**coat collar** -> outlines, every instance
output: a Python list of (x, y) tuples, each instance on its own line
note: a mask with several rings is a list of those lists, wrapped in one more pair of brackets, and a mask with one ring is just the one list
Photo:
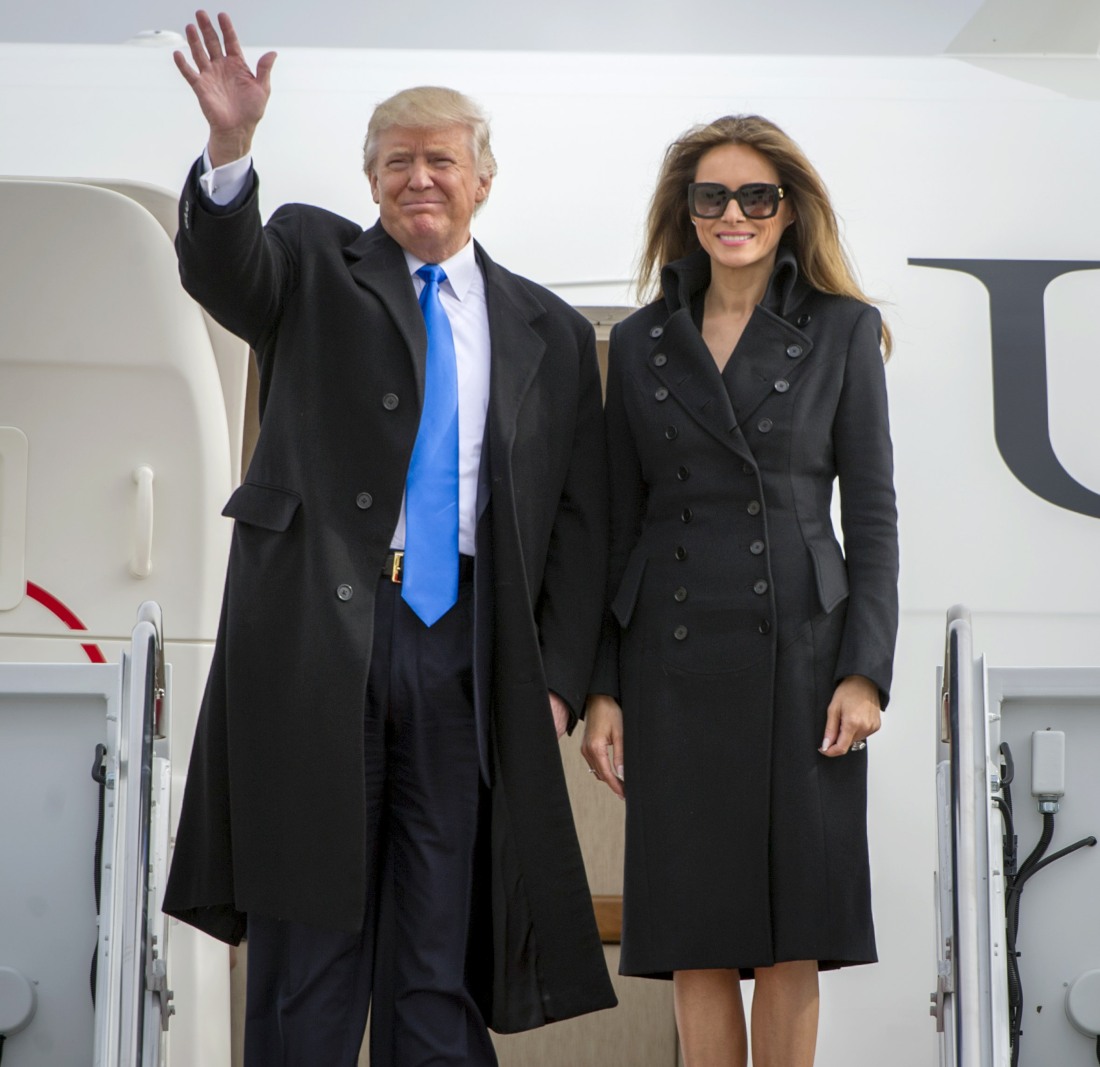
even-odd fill
[(529, 286), (523, 284), (513, 275), (496, 264), (475, 241), (477, 261), (485, 278), (491, 349), (491, 365), (488, 438), (494, 456), (510, 456), (516, 433), (518, 414), (524, 398), (536, 376), (546, 350), (545, 339), (532, 325), (548, 312)]
[[(780, 241), (772, 274), (760, 306), (783, 318), (791, 316), (813, 289), (800, 277), (796, 255), (788, 243)], [(710, 258), (703, 248), (699, 248), (683, 258), (667, 264), (661, 271), (661, 285), (669, 315), (681, 308), (690, 308), (693, 297), (710, 283)]]

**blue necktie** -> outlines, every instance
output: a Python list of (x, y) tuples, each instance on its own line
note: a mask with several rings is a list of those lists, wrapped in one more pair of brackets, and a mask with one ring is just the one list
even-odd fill
[(431, 626), (456, 603), (458, 584), (458, 396), (456, 358), (451, 326), (439, 296), (439, 284), (447, 278), (441, 267), (428, 263), (416, 272), (425, 282), (418, 301), (424, 316), (428, 341), (423, 410), (406, 480), (406, 543), (401, 592), (405, 601), (427, 626)]

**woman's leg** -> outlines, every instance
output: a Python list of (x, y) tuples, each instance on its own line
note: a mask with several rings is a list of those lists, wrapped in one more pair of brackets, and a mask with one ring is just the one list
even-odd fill
[(752, 1008), (752, 1047), (754, 1067), (813, 1067), (818, 1024), (819, 995), (818, 990), (818, 966), (816, 961), (793, 961), (755, 970), (755, 986)]
[(736, 970), (713, 969), (676, 971), (674, 975), (674, 1002), (677, 1027), (685, 1067), (747, 1067), (747, 1043), (744, 1012), (741, 999), (739, 974)]

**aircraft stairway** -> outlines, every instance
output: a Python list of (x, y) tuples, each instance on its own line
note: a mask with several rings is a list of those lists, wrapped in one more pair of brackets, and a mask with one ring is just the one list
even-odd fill
[(129, 645), (117, 663), (0, 663), (0, 746), (6, 761), (0, 780), (0, 857), (0, 1017), (0, 1049), (5, 1067), (50, 1067), (91, 1062), (96, 1067), (157, 1067), (162, 1062), (163, 1038), (173, 1011), (167, 980), (167, 924), (160, 908), (168, 861), (170, 795), (170, 668), (165, 666), (160, 607), (149, 601), (141, 606)]
[(1095, 916), (1100, 892), (1100, 853), (1093, 851), (1100, 822), (1100, 667), (995, 667), (974, 654), (970, 613), (959, 605), (949, 612), (939, 692), (939, 733), (936, 776), (938, 817), (938, 869), (936, 873), (937, 973), (931, 1011), (937, 1022), (940, 1067), (1069, 1067), (1100, 1062), (1100, 933)]

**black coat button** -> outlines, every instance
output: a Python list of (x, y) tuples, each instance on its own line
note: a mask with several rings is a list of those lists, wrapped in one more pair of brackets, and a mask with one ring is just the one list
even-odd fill
[(351, 585), (345, 583), (338, 586), (336, 590), (336, 595), (340, 601), (347, 601), (351, 599), (353, 595), (353, 590)]
[(765, 547), (765, 543), (761, 540), (755, 540), (749, 546), (751, 554), (758, 555), (763, 554)]
[(803, 347), (797, 344), (792, 344), (786, 348), (786, 355), (790, 358), (795, 359), (800, 357), (803, 353)]
[(665, 438), (671, 441), (678, 437), (678, 430), (676, 426), (670, 424), (665, 431)]
[(752, 464), (746, 461), (743, 464), (742, 469), (743, 473), (748, 474), (754, 473), (754, 468)]
[(685, 507), (682, 511), (681, 516), (682, 522), (689, 523), (693, 520), (693, 510), (689, 507)]
[(758, 423), (757, 428), (760, 433), (767, 433), (771, 431), (773, 427), (773, 423), (771, 419), (765, 418)]
[(667, 362), (667, 356), (662, 353), (658, 353), (653, 356), (653, 362), (656, 367), (663, 367)]
[(761, 579), (754, 582), (753, 589), (754, 593), (758, 595), (764, 595), (768, 590), (768, 585), (767, 581)]
[(758, 632), (764, 635), (769, 633), (771, 629), (770, 619), (762, 618), (758, 625)]
[(690, 469), (685, 466), (680, 466), (677, 471), (677, 478), (681, 481), (685, 481), (689, 479), (691, 475)]
[(751, 500), (747, 505), (746, 510), (749, 515), (755, 516), (759, 514), (761, 510), (760, 502), (756, 500)]
[(812, 315), (808, 313), (803, 313), (798, 318), (796, 323), (798, 327), (803, 328), (809, 324), (812, 319)]
[(687, 599), (688, 593), (685, 587), (680, 587), (675, 590), (674, 597), (675, 601), (683, 603)]
[(663, 327), (658, 325), (651, 328), (649, 332), (649, 336), (654, 339), (660, 338), (664, 333)]
[(774, 383), (774, 390), (779, 393), (784, 393), (788, 391), (790, 387), (789, 381), (781, 378)]
[(395, 410), (399, 404), (399, 399), (397, 395), (393, 393), (388, 393), (384, 395), (382, 402), (385, 409), (389, 411)]
[(683, 625), (678, 625), (673, 632), (674, 638), (678, 641), (684, 641), (688, 635), (687, 627)]
[(373, 496), (368, 492), (360, 492), (356, 498), (356, 503), (358, 508), (366, 510), (373, 506)]
[(654, 396), (657, 401), (663, 401), (667, 399), (668, 395), (668, 389), (662, 386), (656, 390)]
[(687, 549), (683, 546), (677, 546), (674, 552), (674, 555), (677, 560), (682, 561), (687, 558)]

